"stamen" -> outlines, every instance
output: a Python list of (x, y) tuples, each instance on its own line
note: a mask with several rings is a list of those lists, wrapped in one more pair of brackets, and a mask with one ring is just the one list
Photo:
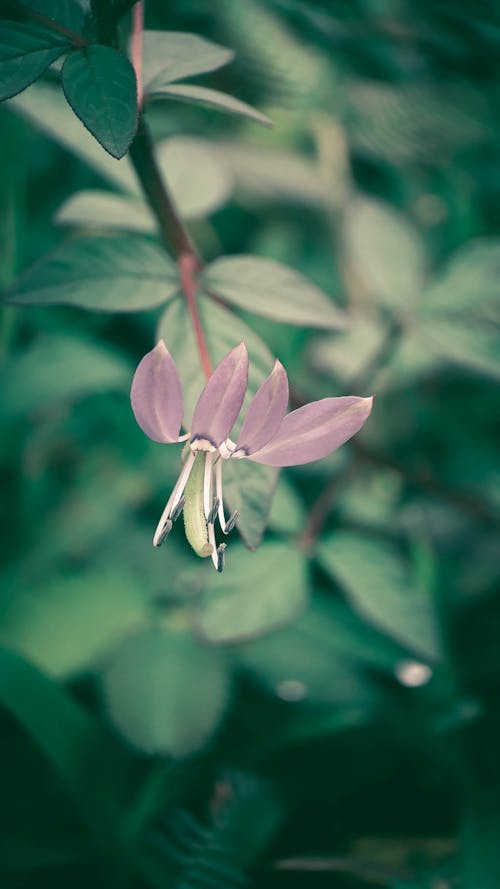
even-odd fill
[(172, 529), (173, 525), (172, 521), (168, 518), (159, 536), (157, 541), (156, 546), (160, 546), (164, 541), (167, 537)]
[(213, 506), (207, 518), (207, 523), (209, 524), (213, 524), (217, 515), (219, 508), (219, 501), (217, 497), (214, 501), (214, 502)]
[(175, 522), (181, 513), (184, 507), (186, 499), (183, 495), (177, 505), (171, 512), (170, 518), (172, 522)]
[(222, 460), (218, 459), (215, 465), (216, 495), (216, 502), (218, 502), (218, 514), (220, 527), (224, 534), (229, 534), (234, 527), (239, 516), (239, 512), (237, 509), (226, 522), (223, 501), (222, 472)]
[(240, 514), (239, 509), (234, 512), (226, 523), (226, 526), (223, 532), (227, 535), (232, 531), (236, 524)]
[(217, 570), (220, 574), (224, 570), (225, 564), (225, 556), (226, 544), (222, 542), (217, 549)]
[(207, 527), (208, 541), (212, 548), (211, 555), (212, 561), (216, 570), (219, 570), (219, 558), (218, 551), (216, 545), (214, 526), (213, 523), (208, 523)]
[(194, 464), (195, 458), (195, 454), (190, 452), (160, 518), (153, 539), (153, 545), (158, 547), (162, 532), (168, 520), (171, 520), (171, 515), (176, 512), (177, 506), (182, 497), (183, 492)]

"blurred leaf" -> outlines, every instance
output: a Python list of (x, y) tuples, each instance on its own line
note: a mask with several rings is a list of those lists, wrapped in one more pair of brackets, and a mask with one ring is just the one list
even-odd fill
[(76, 305), (86, 309), (111, 312), (118, 311), (138, 311), (154, 307), (172, 298), (178, 290), (177, 269), (173, 262), (159, 246), (139, 236), (123, 235), (114, 237), (83, 237), (67, 242), (28, 269), (4, 294), (7, 301), (12, 303), (38, 305), (57, 304)]
[(319, 337), (311, 343), (310, 354), (310, 361), (313, 368), (321, 373), (326, 373), (334, 378), (347, 383), (363, 375), (383, 352), (383, 348), (386, 343), (387, 331), (384, 325), (378, 320), (367, 318), (362, 315), (353, 315), (349, 329), (327, 336)]
[(265, 126), (272, 126), (272, 121), (259, 111), (248, 104), (232, 96), (217, 90), (190, 84), (176, 84), (154, 87), (149, 93), (152, 99), (175, 99), (203, 105), (220, 111), (245, 117)]
[(302, 554), (289, 545), (276, 542), (268, 542), (256, 553), (252, 553), (242, 547), (234, 546), (228, 549), (225, 571), (221, 575), (211, 572), (204, 587), (203, 604), (197, 620), (198, 630), (204, 639), (213, 643), (235, 642), (261, 635), (290, 621), (306, 607), (308, 599), (306, 560)]
[(226, 203), (233, 189), (233, 179), (230, 172), (206, 142), (194, 138), (178, 136), (165, 140), (157, 145), (157, 155), (158, 163), (171, 191), (181, 215), (186, 218), (197, 218), (213, 212)]
[(468, 243), (454, 254), (445, 272), (423, 294), (419, 304), (418, 327), (415, 333), (430, 353), (436, 354), (441, 361), (447, 360), (499, 379), (500, 372), (500, 243), (497, 239), (479, 239)]
[(143, 77), (146, 93), (177, 80), (216, 70), (231, 61), (234, 56), (233, 51), (197, 35), (178, 31), (159, 31), (145, 30), (143, 36)]
[(0, 366), (0, 415), (11, 419), (43, 410), (55, 402), (77, 399), (92, 393), (112, 389), (126, 390), (130, 382), (132, 369), (125, 360), (111, 350), (97, 344), (67, 334), (63, 336), (54, 334), (40, 337), (18, 354), (11, 357)]
[(306, 520), (303, 503), (299, 495), (287, 477), (282, 473), (279, 477), (279, 479), (273, 499), (269, 519), (269, 527), (281, 534), (298, 534), (303, 530)]
[(231, 303), (248, 311), (291, 324), (334, 329), (345, 326), (347, 316), (322, 291), (296, 271), (276, 261), (260, 256), (238, 256), (222, 257), (206, 267), (204, 274), (205, 287)]
[(36, 25), (2, 21), (0, 25), (0, 100), (4, 100), (16, 95), (38, 78), (49, 65), (63, 53), (71, 49), (71, 43), (65, 38), (49, 29)]
[(219, 651), (203, 646), (184, 630), (149, 628), (127, 639), (114, 652), (103, 675), (103, 683), (105, 698), (111, 720), (128, 741), (147, 753), (176, 756), (187, 756), (205, 744), (217, 727), (227, 702), (229, 678), (225, 663)]
[(125, 154), (133, 138), (137, 124), (137, 89), (135, 73), (131, 63), (123, 54), (107, 46), (93, 45), (71, 54), (67, 59), (62, 70), (62, 85), (66, 99), (85, 126), (112, 156), (119, 159)]
[(231, 513), (238, 509), (240, 513), (237, 523), (238, 530), (245, 543), (250, 549), (255, 550), (261, 542), (267, 523), (272, 500), (279, 472), (274, 468), (258, 464), (248, 460), (225, 460), (223, 470), (224, 499)]
[(35, 593), (27, 590), (15, 594), (3, 610), (0, 637), (1, 644), (13, 649), (48, 673), (58, 677), (67, 677), (89, 669), (124, 635), (146, 623), (148, 616), (147, 602), (144, 590), (137, 581), (124, 572), (108, 570), (81, 573), (81, 575), (56, 578)]
[(145, 203), (136, 198), (100, 190), (80, 191), (65, 200), (56, 213), (55, 220), (58, 224), (87, 227), (110, 228), (148, 233), (154, 233), (156, 229), (156, 223), (153, 215)]
[[(263, 341), (238, 317), (231, 311), (219, 305), (208, 297), (199, 294), (198, 307), (212, 365), (216, 366), (235, 345), (244, 340), (247, 347), (250, 359), (248, 391), (242, 411), (242, 415), (250, 399), (255, 393), (272, 369), (273, 363), (272, 357)], [(185, 419), (188, 429), (194, 407), (206, 381), (202, 370), (192, 327), (185, 301), (181, 299), (175, 299), (162, 316), (158, 330), (158, 338), (163, 338), (177, 365), (183, 386), (185, 409)]]
[(432, 662), (440, 656), (440, 648), (437, 626), (429, 591), (419, 589), (407, 566), (396, 548), (385, 541), (365, 538), (352, 532), (342, 531), (324, 538), (317, 551), (320, 563), (345, 591), (351, 603), (361, 616), (379, 627), (421, 657)]
[(358, 196), (347, 208), (343, 234), (347, 256), (357, 279), (361, 282), (369, 295), (376, 296), (381, 303), (391, 308), (411, 308), (422, 287), (426, 265), (424, 250), (417, 231), (398, 213), (387, 204)]
[(56, 684), (13, 652), (0, 648), (0, 702), (28, 733), (56, 772), (101, 849), (109, 854), (111, 849), (116, 848), (120, 820), (119, 811), (110, 781), (116, 776), (120, 758), (117, 750), (89, 713)]
[(35, 126), (56, 142), (74, 154), (106, 180), (127, 191), (139, 193), (139, 187), (128, 158), (116, 159), (103, 150), (90, 133), (82, 127), (78, 118), (68, 113), (68, 108), (60, 87), (50, 83), (38, 82), (20, 95), (10, 101), (8, 107), (25, 117)]

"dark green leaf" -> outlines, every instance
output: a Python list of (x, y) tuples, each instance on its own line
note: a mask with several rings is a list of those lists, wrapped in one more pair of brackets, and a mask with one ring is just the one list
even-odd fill
[(56, 23), (72, 30), (78, 32), (82, 29), (86, 16), (90, 10), (90, 4), (89, 0), (21, 0), (24, 6), (52, 20)]
[(149, 753), (178, 756), (188, 755), (204, 744), (217, 727), (227, 702), (229, 687), (229, 678), (224, 659), (213, 649), (202, 646), (186, 631), (178, 628), (168, 629), (151, 628), (132, 636), (121, 644), (112, 657), (103, 676), (104, 690), (110, 717), (115, 725), (132, 744)]
[(192, 33), (161, 31), (150, 31), (146, 30), (143, 35), (144, 47), (143, 78), (146, 93), (158, 87), (181, 79), (216, 70), (230, 62), (234, 55), (232, 51)]
[(109, 852), (117, 842), (116, 832), (119, 825), (119, 811), (110, 786), (110, 778), (116, 774), (117, 750), (90, 715), (60, 687), (16, 654), (6, 649), (0, 649), (0, 704), (7, 709), (28, 733), (54, 769), (102, 850)]
[(62, 246), (23, 274), (6, 292), (5, 297), (9, 302), (24, 304), (69, 304), (100, 311), (135, 311), (151, 308), (169, 300), (178, 291), (177, 268), (160, 246), (138, 236), (131, 236), (77, 238)]
[(205, 288), (235, 305), (248, 311), (291, 324), (332, 329), (346, 326), (346, 315), (321, 290), (295, 270), (273, 260), (256, 256), (241, 256), (223, 257), (210, 264), (204, 272)]
[(245, 640), (257, 637), (289, 622), (305, 608), (308, 602), (308, 587), (305, 557), (296, 549), (286, 543), (268, 542), (255, 554), (239, 546), (228, 547), (225, 570), (221, 575), (212, 572), (208, 575), (204, 590), (203, 606), (198, 618), (198, 628), (202, 637), (213, 643), (225, 643)]
[(153, 87), (149, 92), (149, 96), (156, 98), (177, 99), (214, 108), (220, 111), (245, 117), (265, 126), (272, 126), (272, 121), (263, 114), (248, 104), (225, 93), (216, 90), (189, 84), (175, 84)]
[(23, 90), (40, 76), (48, 66), (71, 47), (71, 43), (59, 34), (41, 26), (3, 21), (0, 25), (0, 100), (4, 100), (15, 95)]
[(98, 45), (94, 45), (70, 55), (63, 66), (62, 75), (62, 86), (67, 100), (79, 118), (105, 149), (114, 157), (119, 159), (125, 154), (134, 136), (137, 124), (137, 87), (134, 69), (126, 57), (115, 49)]

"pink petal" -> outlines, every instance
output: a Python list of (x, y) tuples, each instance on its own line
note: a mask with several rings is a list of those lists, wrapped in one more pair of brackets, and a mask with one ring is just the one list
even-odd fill
[(141, 428), (153, 441), (165, 443), (177, 442), (183, 417), (183, 401), (181, 384), (175, 362), (161, 339), (153, 349), (146, 354), (137, 367), (131, 387), (131, 404), (137, 422)]
[(246, 390), (248, 379), (248, 353), (243, 342), (232, 350), (228, 354), (217, 367), (207, 383), (197, 402), (193, 416), (191, 434), (191, 443), (201, 439), (216, 448), (227, 438), (239, 414)]
[(361, 428), (371, 412), (373, 399), (353, 396), (334, 398), (326, 398), (306, 405), (287, 415), (282, 422), (277, 434), (266, 446), (249, 456), (250, 460), (272, 466), (287, 466), (303, 464), (323, 458), (343, 444)]
[(236, 451), (243, 450), (247, 456), (262, 448), (276, 435), (284, 416), (287, 407), (289, 387), (286, 371), (280, 362), (276, 361), (273, 370), (259, 389), (249, 405), (236, 447)]

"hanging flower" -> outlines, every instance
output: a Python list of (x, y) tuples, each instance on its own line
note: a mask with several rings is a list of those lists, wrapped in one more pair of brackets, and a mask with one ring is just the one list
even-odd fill
[[(224, 460), (244, 458), (275, 467), (298, 465), (321, 459), (336, 449), (358, 432), (370, 414), (373, 399), (354, 396), (321, 399), (286, 414), (288, 399), (288, 381), (286, 372), (279, 360), (250, 403), (237, 442), (232, 441), (229, 436), (241, 410), (248, 382), (248, 353), (243, 342), (230, 351), (213, 372), (195, 405), (190, 432), (180, 435), (184, 411), (181, 383), (174, 360), (162, 340), (140, 362), (134, 376), (131, 392), (131, 403), (138, 425), (154, 441), (164, 443), (187, 442), (184, 464), (161, 516), (153, 538), (154, 545), (159, 546), (169, 533), (176, 519), (184, 509), (187, 536), (199, 555), (210, 556), (217, 570), (223, 570), (225, 544), (216, 545), (214, 522), (217, 518), (222, 532), (227, 535), (237, 522), (238, 511), (226, 519), (224, 507), (222, 469)], [(199, 493), (199, 509), (195, 505)]]

